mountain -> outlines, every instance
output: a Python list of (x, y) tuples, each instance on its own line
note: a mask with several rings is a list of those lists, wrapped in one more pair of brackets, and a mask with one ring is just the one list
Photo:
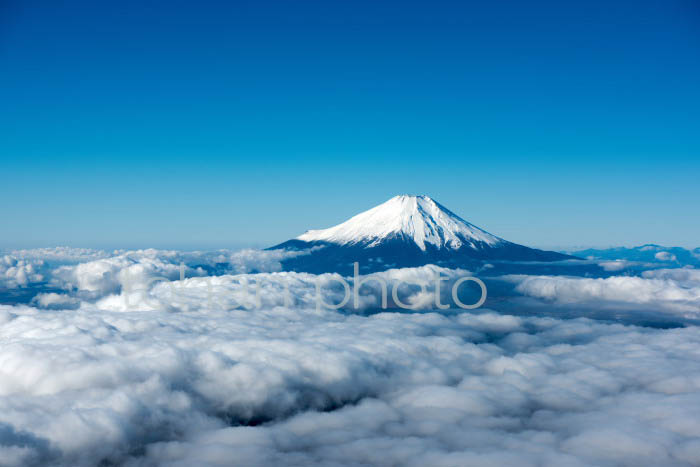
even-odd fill
[(351, 272), (353, 263), (358, 262), (363, 272), (381, 270), (396, 267), (413, 267), (428, 264), (436, 264), (448, 267), (471, 266), (482, 261), (532, 261), (549, 262), (576, 258), (564, 254), (530, 248), (504, 240), (468, 222), (427, 196), (399, 195), (336, 226), (321, 230), (309, 230), (300, 236), (268, 249), (311, 250), (310, 254), (300, 255), (283, 261), (284, 269), (311, 272), (321, 272), (334, 271), (344, 273)]

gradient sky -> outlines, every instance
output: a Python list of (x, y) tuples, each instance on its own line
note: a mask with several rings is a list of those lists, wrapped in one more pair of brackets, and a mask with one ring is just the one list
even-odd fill
[(428, 194), (471, 222), (509, 240), (540, 247), (631, 245), (647, 243), (700, 247), (700, 3), (693, 1), (410, 2), (262, 1), (240, 2), (122, 1), (118, 2), (5, 0), (0, 3), (0, 247), (55, 246), (212, 248), (275, 244), (311, 228), (325, 228), (401, 193)]

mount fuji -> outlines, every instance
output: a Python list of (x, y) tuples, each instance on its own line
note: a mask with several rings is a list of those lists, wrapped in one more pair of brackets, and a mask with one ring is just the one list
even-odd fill
[(358, 262), (363, 271), (375, 271), (398, 267), (414, 267), (429, 264), (451, 267), (473, 266), (484, 261), (526, 261), (551, 262), (577, 258), (556, 252), (539, 250), (512, 243), (494, 235), (466, 221), (428, 196), (399, 195), (336, 226), (321, 230), (310, 230), (295, 238), (270, 248), (297, 251), (307, 250), (308, 254), (294, 256), (283, 261), (284, 269), (311, 272), (352, 272), (353, 263)]

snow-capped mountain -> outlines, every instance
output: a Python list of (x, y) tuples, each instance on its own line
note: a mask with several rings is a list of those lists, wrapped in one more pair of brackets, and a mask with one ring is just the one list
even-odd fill
[(457, 250), (464, 246), (475, 248), (479, 245), (486, 245), (493, 247), (505, 241), (467, 222), (427, 196), (417, 196), (401, 195), (393, 198), (384, 203), (353, 217), (347, 221), (329, 229), (308, 231), (296, 239), (307, 242), (327, 242), (339, 245), (351, 245), (362, 244), (369, 248), (379, 245), (385, 240), (399, 236), (412, 240), (422, 251), (427, 251), (427, 244), (437, 248)]
[(354, 262), (359, 262), (363, 270), (379, 270), (394, 267), (408, 267), (434, 263), (447, 266), (466, 266), (482, 260), (521, 261), (556, 261), (574, 258), (559, 253), (534, 249), (506, 241), (468, 222), (427, 196), (399, 195), (336, 226), (321, 230), (310, 230), (295, 238), (269, 249), (311, 250), (310, 254), (294, 257), (284, 262), (285, 268), (300, 271), (316, 272), (325, 271), (347, 272)]

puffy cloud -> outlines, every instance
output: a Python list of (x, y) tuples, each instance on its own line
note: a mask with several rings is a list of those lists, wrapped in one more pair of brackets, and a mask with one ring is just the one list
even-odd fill
[(32, 299), (32, 303), (36, 304), (39, 308), (55, 308), (59, 309), (68, 308), (76, 308), (80, 305), (80, 301), (76, 298), (65, 294), (52, 293), (39, 293)]
[(0, 286), (9, 289), (32, 287), (39, 288), (50, 287), (47, 281), (51, 280), (53, 274), (60, 266), (71, 265), (108, 258), (118, 254), (118, 250), (111, 253), (103, 250), (63, 247), (47, 248), (13, 250), (0, 257)]
[(51, 278), (51, 273), (58, 267), (62, 265), (91, 261), (102, 258), (107, 258), (114, 255), (106, 251), (80, 248), (56, 247), (54, 248), (47, 248), (16, 250), (11, 251), (0, 257), (0, 287), (4, 287), (9, 289), (30, 287), (28, 286), (41, 287)]
[[(625, 304), (649, 306), (660, 311), (680, 312), (689, 317), (696, 318), (700, 317), (700, 281), (695, 270), (674, 270), (646, 271), (644, 277), (628, 276), (614, 276), (606, 278), (591, 278), (548, 276), (511, 276), (510, 279), (517, 283), (516, 291), (526, 295), (563, 304), (582, 303), (593, 304), (599, 307), (613, 307)], [(682, 276), (691, 279), (682, 282), (677, 279)]]
[(676, 261), (677, 259), (675, 255), (669, 252), (665, 251), (662, 251), (655, 253), (654, 258), (660, 261)]
[[(87, 295), (100, 297), (110, 293), (118, 293), (126, 283), (142, 284), (155, 277), (163, 277), (167, 279), (176, 279), (180, 273), (180, 266), (168, 258), (164, 259), (159, 251), (151, 253), (147, 251), (138, 255), (126, 254), (57, 268), (52, 274), (53, 278), (52, 283), (68, 290), (74, 289)], [(202, 270), (188, 270), (190, 274), (196, 273), (203, 274)]]
[(0, 258), (0, 287), (11, 288), (25, 287), (33, 283), (41, 282), (44, 278), (39, 272), (42, 262), (25, 260), (11, 255), (5, 255)]
[(64, 465), (95, 465), (101, 462), (132, 465), (518, 465), (691, 465), (696, 462), (700, 433), (700, 328), (656, 329), (598, 323), (585, 319), (565, 320), (480, 313), (380, 313), (367, 316), (295, 307), (271, 307), (253, 311), (202, 309), (183, 311), (110, 312), (85, 304), (79, 310), (41, 311), (26, 306), (0, 307), (7, 315), (0, 328), (0, 441), (7, 465), (23, 465), (31, 462)]
[[(446, 465), (698, 465), (700, 453), (700, 326), (666, 329), (574, 319), (506, 314), (485, 310), (470, 312), (454, 309), (411, 312), (394, 308), (392, 289), (401, 301), (423, 308), (435, 308), (437, 276), (442, 277), (440, 302), (450, 303), (450, 286), (470, 272), (430, 266), (390, 270), (363, 277), (356, 310), (351, 296), (346, 307), (334, 309), (346, 296), (337, 274), (316, 275), (281, 271), (279, 252), (242, 251), (186, 252), (152, 250), (106, 252), (52, 249), (11, 254), (12, 265), (31, 264), (59, 290), (42, 289), (27, 305), (0, 305), (0, 459), (1, 465), (131, 465)], [(512, 299), (512, 290), (555, 311), (585, 305), (608, 310), (606, 317), (616, 317), (621, 309), (643, 307), (695, 317), (700, 311), (700, 270), (683, 268), (648, 270), (637, 276), (604, 277), (510, 276), (507, 294), (495, 287), (495, 306)], [(389, 310), (379, 310), (382, 283), (387, 283)], [(317, 308), (317, 290), (321, 289), (323, 301)], [(180, 282), (181, 262), (186, 278)]]
[(453, 288), (463, 304), (470, 305), (478, 301), (481, 294), (480, 288), (455, 283), (459, 278), (472, 276), (468, 271), (447, 269), (432, 265), (415, 268), (395, 269), (358, 277), (356, 283), (354, 277), (345, 277), (331, 273), (316, 275), (307, 273), (285, 272), (196, 277), (175, 281), (156, 281), (139, 280), (117, 294), (112, 294), (98, 301), (99, 308), (115, 311), (153, 310), (161, 309), (192, 310), (203, 306), (220, 310), (269, 308), (278, 306), (326, 309), (341, 309), (355, 311), (402, 308), (407, 309), (427, 309), (436, 308), (438, 303), (445, 308), (450, 304), (455, 307), (452, 295)]
[(294, 256), (305, 255), (308, 251), (270, 251), (249, 249), (237, 251), (226, 250), (182, 252), (173, 250), (116, 250), (112, 251), (64, 247), (13, 250), (0, 257), (0, 288), (13, 288), (40, 285), (48, 289), (60, 288), (82, 292), (82, 298), (100, 297), (110, 293), (117, 293), (128, 279), (141, 285), (155, 278), (177, 279), (180, 273), (180, 263), (185, 265), (184, 272), (187, 277), (195, 276), (282, 271), (281, 260)]
[(683, 268), (669, 269), (657, 269), (643, 272), (642, 276), (646, 278), (653, 278), (676, 281), (685, 287), (689, 288), (700, 284), (700, 270), (688, 267)]
[[(181, 252), (170, 250), (146, 249), (148, 250), (119, 251), (113, 256), (104, 256), (97, 254), (84, 254), (91, 260), (65, 265), (60, 265), (50, 272), (52, 286), (75, 292), (83, 299), (94, 300), (110, 294), (120, 293), (124, 288), (139, 289), (149, 288), (154, 282), (195, 276), (216, 275), (230, 273), (244, 273), (282, 270), (280, 260), (286, 257), (306, 254), (302, 252), (247, 250), (235, 251), (222, 250), (211, 252)], [(80, 256), (75, 253), (72, 258)]]

